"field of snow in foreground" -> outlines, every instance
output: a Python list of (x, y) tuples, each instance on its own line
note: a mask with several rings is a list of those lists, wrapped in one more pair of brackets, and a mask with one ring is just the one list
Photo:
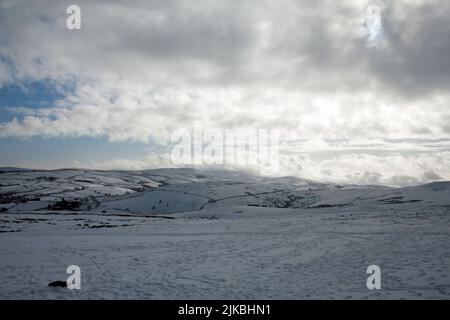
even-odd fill
[[(292, 178), (250, 181), (229, 176), (206, 177), (192, 171), (130, 173), (78, 172), (72, 171), (4, 173), (0, 189), (3, 211), (0, 215), (0, 299), (361, 299), (450, 299), (450, 184), (445, 182), (415, 187), (396, 189), (370, 186), (364, 187), (317, 184)], [(49, 282), (67, 279), (66, 267), (77, 264), (81, 269), (81, 290), (48, 287)], [(374, 264), (381, 267), (381, 290), (368, 290), (366, 268)], [(63, 210), (54, 204), (61, 200), (61, 193), (67, 198), (80, 200), (80, 207), (73, 210)]]
[[(89, 215), (80, 214), (2, 215), (2, 223), (13, 225), (22, 232), (0, 233), (0, 299), (71, 299), (76, 298), (125, 299), (270, 299), (357, 298), (450, 298), (450, 258), (449, 211), (411, 211), (375, 212), (371, 211), (315, 209), (306, 213), (300, 210), (236, 207), (225, 210), (202, 212), (202, 219), (195, 212), (174, 219)], [(73, 263), (81, 267), (82, 290), (46, 287), (49, 282), (66, 279), (65, 269)], [(382, 274), (382, 289), (371, 291), (366, 288), (366, 267), (371, 264), (380, 265)]]

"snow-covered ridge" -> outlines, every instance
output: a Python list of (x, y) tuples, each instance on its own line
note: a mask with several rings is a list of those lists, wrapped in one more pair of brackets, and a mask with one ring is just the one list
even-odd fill
[[(163, 169), (143, 171), (98, 171), (71, 169), (48, 171), (11, 169), (0, 172), (0, 299), (317, 299), (328, 298), (337, 299), (448, 299), (450, 295), (450, 181), (405, 188), (324, 184), (290, 177), (268, 178), (237, 172), (199, 171), (192, 169)], [(66, 267), (75, 264), (82, 269), (82, 290), (48, 287), (49, 283), (67, 279)], [(367, 290), (367, 267), (373, 264), (380, 266), (382, 273), (382, 290)]]
[(108, 171), (71, 169), (49, 170), (34, 170), (11, 168), (0, 168), (0, 208), (3, 212), (14, 213), (20, 212), (78, 210), (101, 213), (117, 213), (147, 215), (176, 213), (237, 206), (296, 209), (347, 207), (356, 205), (375, 206), (393, 206), (401, 204), (405, 206), (429, 205), (450, 206), (450, 182), (438, 182), (427, 185), (397, 189), (379, 186), (336, 185), (316, 182), (293, 177), (267, 178), (234, 171), (201, 171), (194, 169), (159, 169), (140, 171)]

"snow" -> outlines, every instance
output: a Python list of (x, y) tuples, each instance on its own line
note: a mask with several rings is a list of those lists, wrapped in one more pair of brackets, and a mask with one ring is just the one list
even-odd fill
[[(295, 178), (263, 178), (231, 172), (198, 171), (193, 169), (161, 169), (136, 172), (114, 171), (59, 170), (51, 171), (18, 171), (10, 168), (0, 175), (0, 206), (9, 209), (0, 215), (0, 299), (341, 299), (448, 299), (450, 295), (450, 183), (442, 182), (421, 186), (402, 188), (321, 184)], [(47, 287), (49, 282), (67, 279), (65, 271), (69, 265), (81, 266), (82, 290)], [(366, 286), (366, 268), (373, 263), (381, 267), (382, 290), (368, 290)], [(48, 210), (48, 205), (63, 199), (78, 199), (84, 204), (77, 210)], [(77, 195), (72, 191), (81, 184), (85, 187)]]

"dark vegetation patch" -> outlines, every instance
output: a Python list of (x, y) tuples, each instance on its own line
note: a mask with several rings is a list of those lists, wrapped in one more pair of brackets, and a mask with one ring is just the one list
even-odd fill
[(423, 200), (414, 200), (416, 199), (410, 200), (404, 200), (404, 197), (402, 196), (398, 197), (395, 197), (379, 200), (376, 202), (383, 204), (396, 204), (411, 203), (420, 202)]
[(79, 210), (82, 203), (80, 201), (74, 200), (70, 201), (66, 200), (64, 198), (60, 201), (58, 201), (52, 204), (49, 204), (47, 208), (49, 209), (47, 210), (56, 210), (54, 211), (63, 210)]

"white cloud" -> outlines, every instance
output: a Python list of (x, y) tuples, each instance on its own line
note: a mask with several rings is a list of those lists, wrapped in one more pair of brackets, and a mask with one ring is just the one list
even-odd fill
[[(61, 88), (69, 81), (76, 87), (53, 106), (14, 110), (19, 114), (14, 120), (0, 124), (0, 137), (105, 137), (111, 141), (139, 141), (166, 145), (175, 129), (192, 127), (195, 121), (201, 121), (204, 126), (221, 129), (248, 128), (281, 129), (286, 152), (297, 155), (285, 158), (283, 172), (318, 179), (349, 181), (394, 183), (396, 176), (408, 176), (421, 181), (432, 172), (444, 178), (450, 178), (442, 161), (449, 147), (448, 137), (450, 68), (448, 38), (450, 27), (440, 24), (450, 9), (446, 1), (398, 1), (391, 3), (374, 2), (382, 8), (383, 46), (375, 48), (366, 45), (366, 36), (361, 34), (369, 1), (228, 1), (137, 1), (132, 5), (119, 1), (78, 1), (82, 11), (82, 31), (70, 31), (65, 28), (65, 9), (70, 3), (49, 0), (37, 3), (3, 2), (0, 11), (0, 86), (27, 81), (48, 81)], [(155, 163), (147, 159), (123, 159), (97, 165), (104, 167), (144, 168)], [(421, 138), (441, 142), (430, 144), (420, 143)]]

